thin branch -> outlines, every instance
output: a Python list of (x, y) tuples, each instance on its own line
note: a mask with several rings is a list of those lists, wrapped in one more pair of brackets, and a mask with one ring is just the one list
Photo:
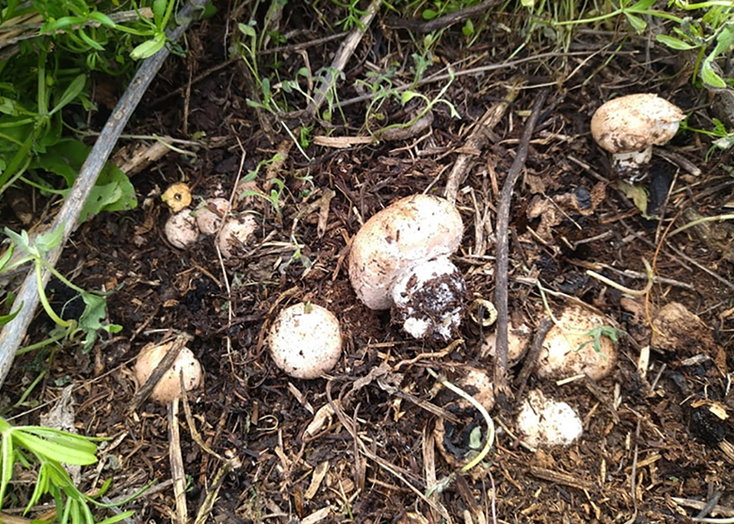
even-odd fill
[[(47, 254), (47, 265), (54, 268), (61, 255), (64, 246), (77, 226), (80, 213), (98, 177), (126, 124), (155, 76), (170, 52), (168, 45), (163, 49), (144, 61), (108, 120), (87, 159), (82, 167), (76, 180), (52, 226), (50, 231), (62, 230), (62, 239), (58, 246)], [(26, 278), (10, 311), (20, 310), (15, 319), (4, 326), (0, 336), (0, 388), (11, 367), (16, 351), (22, 342), (39, 302), (39, 291), (37, 286), (33, 268)], [(190, 0), (181, 10), (175, 18), (182, 24), (167, 34), (171, 41), (178, 41), (195, 17), (207, 2), (207, 0)], [(42, 280), (44, 285), (48, 282), (50, 273), (46, 270)]]
[(527, 121), (513, 162), (506, 177), (500, 196), (498, 204), (496, 232), (497, 245), (496, 250), (495, 291), (495, 305), (498, 315), (496, 333), (496, 354), (494, 374), (494, 389), (497, 402), (500, 406), (510, 398), (507, 375), (508, 347), (508, 308), (509, 224), (512, 195), (516, 183), (524, 167), (527, 157), (531, 138), (541, 113), (548, 92), (544, 89), (537, 97), (533, 105), (532, 111)]

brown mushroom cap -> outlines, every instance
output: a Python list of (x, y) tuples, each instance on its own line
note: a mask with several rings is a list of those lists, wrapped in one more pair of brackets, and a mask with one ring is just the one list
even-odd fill
[[(150, 398), (155, 401), (164, 404), (168, 403), (181, 396), (180, 380), (179, 375), (183, 371), (183, 380), (186, 392), (192, 390), (200, 386), (203, 374), (201, 365), (189, 348), (183, 347), (170, 369), (164, 374), (151, 393)], [(134, 369), (135, 379), (140, 387), (144, 384), (167, 353), (171, 348), (174, 342), (173, 341), (163, 344), (148, 344), (139, 352)]]
[(450, 255), (457, 249), (464, 231), (460, 214), (453, 204), (440, 197), (420, 194), (401, 199), (376, 214), (365, 223), (353, 239), (349, 260), (349, 274), (352, 285), (359, 299), (372, 310), (389, 309), (393, 304), (391, 290), (398, 277), (405, 271), (419, 262)]
[(681, 109), (654, 94), (634, 94), (616, 98), (607, 102), (597, 109), (591, 120), (591, 133), (598, 145), (612, 154), (638, 152), (643, 151), (654, 145), (661, 145), (669, 141), (676, 134), (680, 122), (685, 116)]

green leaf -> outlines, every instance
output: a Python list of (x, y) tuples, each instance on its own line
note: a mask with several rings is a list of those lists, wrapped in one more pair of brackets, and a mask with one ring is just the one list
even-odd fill
[(130, 56), (133, 60), (143, 59), (151, 57), (163, 48), (166, 43), (166, 38), (165, 33), (161, 32), (156, 34), (154, 38), (140, 44), (131, 51)]
[(37, 235), (34, 241), (34, 244), (39, 254), (43, 255), (58, 246), (59, 246), (63, 237), (63, 228), (59, 227)]
[(15, 428), (10, 428), (2, 432), (2, 451), (1, 462), (2, 469), (0, 473), (0, 507), (2, 507), (2, 503), (8, 485), (12, 477), (14, 458), (12, 438), (12, 434)]
[(108, 27), (113, 29), (117, 27), (114, 21), (110, 17), (103, 13), (98, 11), (89, 14), (89, 20), (93, 20), (103, 26)]
[(700, 77), (701, 79), (707, 86), (715, 88), (726, 88), (727, 86), (726, 82), (721, 77), (713, 68), (713, 56), (709, 55), (703, 62), (701, 66)]
[(637, 12), (644, 12), (648, 10), (655, 4), (656, 0), (641, 0), (636, 3), (626, 8), (627, 10)]
[(630, 24), (637, 33), (642, 33), (645, 29), (647, 27), (647, 23), (643, 19), (636, 15), (634, 15), (628, 12), (624, 13), (628, 20)]
[(63, 93), (55, 107), (50, 111), (49, 115), (52, 115), (57, 112), (70, 103), (76, 100), (83, 90), (86, 83), (86, 74), (80, 74), (73, 80)]
[(134, 511), (130, 510), (131, 511), (126, 511), (119, 514), (103, 520), (96, 524), (113, 524), (125, 520), (134, 515)]
[(165, 17), (166, 10), (167, 4), (167, 0), (154, 0), (152, 8), (154, 16), (154, 21), (156, 26), (160, 29), (165, 29), (161, 25)]
[(67, 464), (80, 465), (89, 465), (97, 462), (97, 457), (83, 450), (79, 450), (44, 439), (27, 432), (17, 429), (15, 436), (15, 440), (21, 445), (36, 455)]
[[(21, 310), (23, 306), (22, 302), (16, 311), (10, 313), (5, 315), (0, 315), (0, 327), (1, 327), (13, 320)], [(12, 298), (11, 296), (7, 296), (8, 299)], [(12, 300), (7, 301), (12, 303)]]
[(689, 50), (697, 48), (698, 46), (687, 43), (677, 38), (666, 35), (660, 34), (656, 36), (656, 40), (672, 49), (677, 50)]
[(648, 197), (644, 188), (639, 184), (634, 184), (634, 185), (624, 181), (620, 181), (618, 184), (621, 191), (634, 202), (635, 206), (640, 210), (643, 216), (647, 216)]

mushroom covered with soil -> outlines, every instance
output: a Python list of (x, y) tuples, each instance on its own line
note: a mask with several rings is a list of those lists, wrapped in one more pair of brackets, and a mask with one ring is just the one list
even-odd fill
[[(183, 392), (181, 388), (180, 376), (182, 372), (185, 391), (190, 391), (200, 386), (202, 382), (203, 374), (201, 365), (189, 348), (183, 346), (170, 368), (166, 371), (158, 382), (150, 395), (151, 399), (162, 404), (167, 404), (179, 398)], [(134, 376), (139, 386), (144, 385), (150, 376), (172, 347), (175, 341), (162, 344), (148, 344), (139, 352), (134, 368)]]
[(566, 403), (547, 398), (540, 390), (531, 390), (521, 406), (517, 419), (517, 430), (524, 436), (523, 440), (532, 447), (550, 447), (570, 444), (582, 434), (582, 421), (573, 409)]
[(281, 311), (270, 329), (269, 344), (271, 355), (276, 365), (292, 377), (304, 379), (317, 378), (329, 371), (338, 363), (342, 348), (342, 336), (339, 322), (335, 315), (325, 308), (309, 303), (299, 303)]
[(647, 173), (643, 168), (651, 159), (653, 146), (665, 144), (672, 139), (685, 115), (680, 108), (654, 94), (633, 94), (610, 100), (597, 109), (591, 120), (591, 132), (594, 139), (599, 146), (612, 154), (613, 171), (633, 181), (643, 179)]
[(605, 318), (584, 308), (573, 305), (565, 308), (545, 338), (538, 361), (537, 374), (542, 377), (568, 377), (578, 375), (585, 375), (594, 380), (598, 380), (608, 375), (614, 368), (618, 352), (615, 341), (616, 333)]
[(465, 285), (462, 275), (449, 258), (457, 249), (463, 235), (463, 226), (460, 214), (453, 204), (442, 198), (422, 194), (401, 199), (371, 217), (360, 229), (353, 239), (349, 261), (349, 274), (352, 285), (359, 299), (369, 308), (375, 310), (392, 309), (393, 317), (414, 338), (433, 338), (444, 341), (451, 338), (460, 324), (465, 292)]

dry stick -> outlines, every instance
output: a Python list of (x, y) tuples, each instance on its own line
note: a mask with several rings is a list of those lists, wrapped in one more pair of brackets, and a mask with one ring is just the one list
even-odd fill
[[(478, 122), (476, 126), (461, 149), (468, 150), (475, 150), (479, 152), (485, 147), (488, 141), (488, 133), (502, 120), (509, 106), (517, 97), (520, 91), (520, 82), (514, 82), (504, 100), (488, 109)], [(448, 178), (444, 195), (451, 203), (455, 202), (460, 186), (474, 162), (476, 155), (465, 153), (461, 153), (457, 159)]]
[(368, 8), (365, 15), (361, 17), (360, 21), (348, 35), (341, 46), (319, 86), (315, 90), (313, 99), (309, 104), (307, 111), (312, 117), (315, 116), (319, 109), (326, 99), (327, 93), (334, 87), (335, 77), (335, 72), (342, 72), (375, 16), (381, 4), (381, 0), (373, 0)]
[(521, 370), (516, 379), (514, 384), (518, 392), (517, 395), (521, 398), (526, 387), (529, 378), (531, 374), (535, 369), (540, 356), (545, 339), (553, 324), (552, 320), (546, 317), (541, 320), (537, 327), (534, 339), (526, 357)]
[(522, 135), (514, 160), (511, 166), (502, 189), (498, 203), (496, 233), (497, 244), (496, 253), (495, 288), (495, 306), (497, 310), (496, 347), (496, 359), (494, 371), (494, 386), (495, 396), (499, 405), (506, 404), (510, 396), (507, 380), (508, 342), (508, 307), (509, 223), (512, 194), (516, 182), (524, 166), (528, 154), (529, 144), (547, 95), (547, 90), (542, 90), (536, 99)]
[(421, 22), (410, 19), (402, 19), (395, 17), (390, 17), (387, 23), (388, 27), (409, 29), (409, 30), (420, 33), (430, 33), (464, 21), (473, 16), (485, 13), (489, 9), (501, 3), (500, 0), (487, 0), (475, 6), (465, 8), (455, 12), (440, 17), (427, 22)]
[(167, 404), (167, 410), (169, 430), (169, 455), (176, 507), (176, 518), (178, 524), (187, 524), (188, 520), (188, 515), (186, 497), (186, 484), (185, 471), (180, 442), (180, 437), (178, 416), (179, 410), (179, 399), (177, 398)]
[[(51, 236), (62, 229), (62, 237), (59, 245), (48, 252), (46, 263), (53, 268), (59, 259), (65, 244), (76, 227), (80, 213), (104, 165), (130, 117), (169, 53), (168, 46), (143, 62), (103, 129), (80, 171), (78, 177), (66, 199), (51, 228)], [(12, 364), (15, 354), (23, 339), (39, 303), (39, 294), (42, 290), (37, 289), (34, 269), (31, 269), (16, 297), (11, 311), (20, 310), (15, 319), (4, 326), (0, 336), (0, 386), (1, 388)], [(207, 0), (190, 0), (177, 15), (176, 19), (181, 24), (168, 34), (169, 39), (176, 42), (182, 35), (192, 20), (192, 15), (207, 3)], [(43, 277), (43, 284), (47, 283), (51, 274), (45, 270)]]

